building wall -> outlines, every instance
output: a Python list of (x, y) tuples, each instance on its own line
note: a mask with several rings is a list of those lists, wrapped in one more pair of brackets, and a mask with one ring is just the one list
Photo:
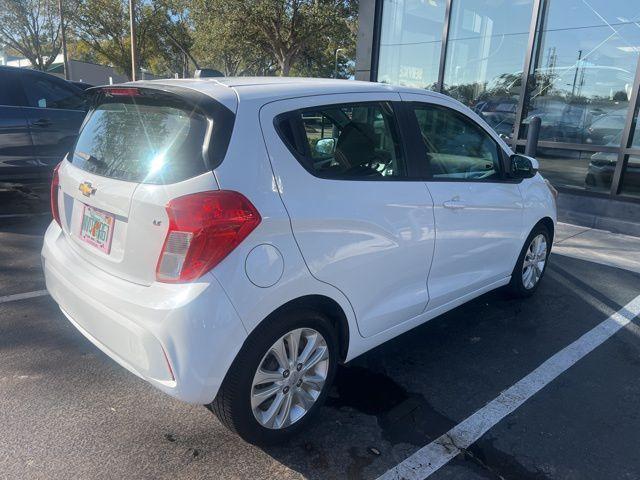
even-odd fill
[[(129, 81), (127, 76), (118, 72), (114, 67), (106, 65), (97, 64), (75, 60), (69, 60), (69, 79), (73, 81), (82, 82), (93, 85), (103, 85), (113, 83), (121, 83)], [(27, 68), (31, 67), (31, 63), (27, 58), (7, 57), (3, 54), (0, 54), (0, 64), (10, 66)], [(64, 78), (63, 61), (63, 57), (60, 53), (53, 63), (48, 73)], [(143, 71), (141, 74), (141, 79), (152, 79), (163, 78)]]
[(102, 85), (111, 83), (118, 83), (127, 82), (128, 78), (126, 76), (119, 73), (112, 67), (73, 60), (69, 60), (70, 78), (72, 80), (87, 83), (93, 85)]
[(362, 17), (358, 39), (356, 70), (359, 78), (385, 82), (441, 91), (463, 102), (479, 114), (518, 151), (522, 151), (527, 141), (528, 123), (537, 115), (542, 121), (538, 154), (542, 172), (564, 193), (594, 198), (588, 204), (600, 201), (640, 202), (640, 128), (637, 124), (640, 46), (639, 12), (634, 11), (626, 0), (422, 0), (361, 0)]

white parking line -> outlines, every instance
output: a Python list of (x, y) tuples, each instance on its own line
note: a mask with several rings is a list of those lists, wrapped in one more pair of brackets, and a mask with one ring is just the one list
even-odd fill
[(36, 291), (28, 292), (0, 297), (0, 304), (8, 302), (37, 297), (49, 295), (47, 290), (38, 290)]
[(554, 355), (532, 372), (502, 393), (496, 398), (457, 425), (440, 437), (419, 450), (402, 462), (382, 475), (378, 480), (390, 480), (394, 479), (421, 480), (427, 478), (449, 462), (465, 449), (469, 447), (498, 422), (510, 414), (545, 386), (632, 321), (640, 312), (640, 295), (618, 311), (568, 346)]

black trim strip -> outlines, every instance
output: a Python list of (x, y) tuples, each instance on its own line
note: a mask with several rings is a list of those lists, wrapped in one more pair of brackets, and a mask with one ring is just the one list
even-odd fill
[(384, 0), (375, 0), (374, 13), (373, 33), (370, 66), (370, 72), (369, 77), (371, 82), (377, 82), (378, 71), (380, 51), (381, 37), (383, 6)]
[[(512, 142), (512, 148), (515, 149), (518, 143), (523, 117), (526, 107), (529, 91), (528, 85), (531, 78), (531, 63), (537, 63), (537, 59), (533, 56), (538, 56), (539, 47), (536, 47), (536, 41), (541, 42), (544, 18), (546, 14), (546, 5), (545, 0), (536, 0), (533, 7), (529, 33), (527, 49), (521, 79), (521, 89), (516, 112)], [(534, 64), (534, 76), (536, 66)]]
[(443, 26), (441, 41), (441, 49), (439, 63), (438, 78), (436, 88), (437, 91), (442, 93), (444, 89), (444, 79), (445, 73), (447, 52), (448, 46), (450, 26), (451, 22), (452, 0), (446, 0), (445, 15)]

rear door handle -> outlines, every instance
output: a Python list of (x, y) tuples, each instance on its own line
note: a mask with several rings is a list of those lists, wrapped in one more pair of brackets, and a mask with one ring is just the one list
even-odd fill
[(45, 127), (51, 126), (52, 122), (48, 119), (44, 118), (42, 118), (32, 122), (32, 126)]
[(457, 210), (462, 209), (463, 209), (467, 206), (465, 204), (459, 201), (454, 200), (444, 201), (443, 205), (445, 208)]

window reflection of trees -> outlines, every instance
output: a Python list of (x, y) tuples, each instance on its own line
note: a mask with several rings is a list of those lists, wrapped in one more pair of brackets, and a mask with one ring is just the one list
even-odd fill
[[(119, 103), (103, 105), (93, 113), (81, 135), (76, 150), (85, 153), (82, 169), (104, 176), (132, 181), (146, 181), (150, 183), (158, 183), (170, 177), (178, 177), (185, 159), (181, 150), (189, 134), (192, 120), (187, 112), (173, 108)], [(197, 115), (194, 124), (199, 120), (200, 146), (204, 135), (204, 120)]]

